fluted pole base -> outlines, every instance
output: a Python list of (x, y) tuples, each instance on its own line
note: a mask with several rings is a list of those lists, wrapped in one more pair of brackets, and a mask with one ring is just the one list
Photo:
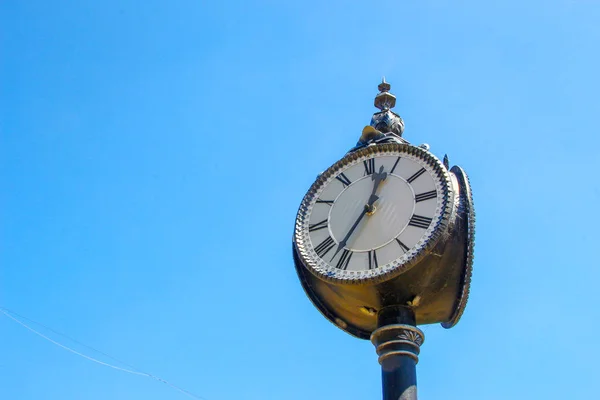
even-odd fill
[(382, 368), (382, 378), (383, 400), (417, 400), (416, 366), (421, 345), (424, 341), (424, 333), (415, 326), (414, 314), (410, 308), (401, 306), (383, 308), (378, 315), (378, 322), (379, 328), (374, 331), (371, 336), (371, 342), (375, 345), (378, 356), (378, 360)]

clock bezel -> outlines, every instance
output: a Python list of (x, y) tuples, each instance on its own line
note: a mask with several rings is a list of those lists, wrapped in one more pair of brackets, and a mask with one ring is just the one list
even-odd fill
[[(448, 226), (454, 205), (454, 195), (450, 175), (441, 161), (425, 149), (408, 144), (387, 143), (372, 145), (349, 153), (324, 171), (311, 186), (301, 203), (297, 215), (294, 234), (294, 241), (297, 252), (302, 263), (309, 271), (321, 279), (331, 282), (356, 284), (373, 283), (384, 281), (399, 275), (407, 271), (415, 265), (436, 245)], [(437, 221), (429, 227), (419, 241), (406, 254), (390, 263), (373, 270), (363, 271), (346, 271), (341, 272), (322, 267), (323, 262), (318, 256), (311, 254), (315, 252), (311, 244), (308, 229), (311, 206), (321, 189), (338, 175), (342, 171), (358, 162), (364, 157), (399, 155), (395, 153), (403, 153), (421, 160), (431, 168), (437, 181), (435, 186), (441, 191), (436, 210)]]

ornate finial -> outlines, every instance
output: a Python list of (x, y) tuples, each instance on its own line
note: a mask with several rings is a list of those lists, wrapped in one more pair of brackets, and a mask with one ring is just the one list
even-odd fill
[(390, 88), (391, 90), (391, 85), (385, 81), (385, 77), (383, 77), (382, 82), (377, 86), (380, 92), (375, 98), (374, 105), (381, 110), (388, 110), (394, 107), (396, 102), (396, 98), (393, 94), (389, 93)]
[(376, 96), (374, 102), (375, 107), (379, 108), (381, 111), (373, 115), (370, 125), (383, 133), (391, 133), (401, 137), (404, 129), (404, 123), (401, 117), (390, 109), (396, 105), (396, 97), (389, 92), (391, 85), (385, 81), (385, 77), (383, 77), (382, 81), (378, 86), (379, 92)]
[(449, 170), (450, 170), (449, 163), (449, 159), (447, 154), (445, 154), (443, 159), (443, 163), (446, 169)]
[(383, 75), (381, 84), (378, 85), (378, 88), (380, 92), (389, 92), (391, 85), (385, 81), (385, 75), (384, 77)]

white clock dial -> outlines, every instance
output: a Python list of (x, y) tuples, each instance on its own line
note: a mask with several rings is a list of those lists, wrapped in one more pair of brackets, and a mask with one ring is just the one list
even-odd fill
[(296, 233), (296, 242), (302, 245), (300, 253), (309, 267), (328, 278), (358, 280), (371, 278), (386, 274), (406, 264), (418, 255), (434, 235), (436, 230), (447, 218), (447, 209), (450, 186), (447, 173), (436, 158), (425, 151), (408, 145), (385, 145), (361, 150), (348, 156), (326, 171), (312, 187), (300, 210)]

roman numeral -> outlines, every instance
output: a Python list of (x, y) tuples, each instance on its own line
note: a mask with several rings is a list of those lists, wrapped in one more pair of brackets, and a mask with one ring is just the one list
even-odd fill
[(409, 248), (408, 246), (407, 246), (401, 241), (397, 238), (395, 239), (405, 253), (408, 252)]
[(431, 191), (419, 194), (415, 196), (415, 201), (418, 202), (419, 202), (435, 198), (437, 197), (437, 193), (435, 189)]
[(318, 199), (317, 198), (316, 203), (325, 204), (326, 204), (331, 207), (333, 205), (334, 201), (332, 200), (326, 200)]
[(344, 270), (348, 269), (347, 268), (353, 253), (350, 251), (346, 249), (344, 249), (336, 265), (336, 268)]
[(368, 254), (369, 269), (378, 268), (378, 263), (377, 259), (376, 252), (375, 250), (370, 250)]
[(429, 218), (417, 215), (413, 215), (408, 224), (408, 225), (413, 226), (424, 229), (428, 228), (431, 222), (432, 222), (432, 218)]
[(318, 230), (327, 228), (328, 224), (326, 223), (328, 222), (327, 219), (324, 220), (314, 224), (310, 224), (309, 227), (309, 232), (316, 231)]
[(367, 160), (363, 161), (363, 162), (365, 169), (365, 176), (373, 174), (375, 171), (375, 159), (374, 158)]
[(342, 183), (344, 187), (345, 187), (349, 186), (352, 182), (342, 173), (341, 173), (335, 178), (338, 180)]
[(398, 157), (395, 163), (390, 172), (390, 174), (394, 174), (393, 173), (398, 164), (400, 160), (400, 157)]
[(423, 174), (426, 170), (423, 168), (422, 168), (406, 180), (410, 183), (411, 183)]
[(335, 243), (333, 239), (329, 236), (315, 248), (315, 251), (319, 257), (323, 258), (325, 254), (327, 254), (335, 245)]

